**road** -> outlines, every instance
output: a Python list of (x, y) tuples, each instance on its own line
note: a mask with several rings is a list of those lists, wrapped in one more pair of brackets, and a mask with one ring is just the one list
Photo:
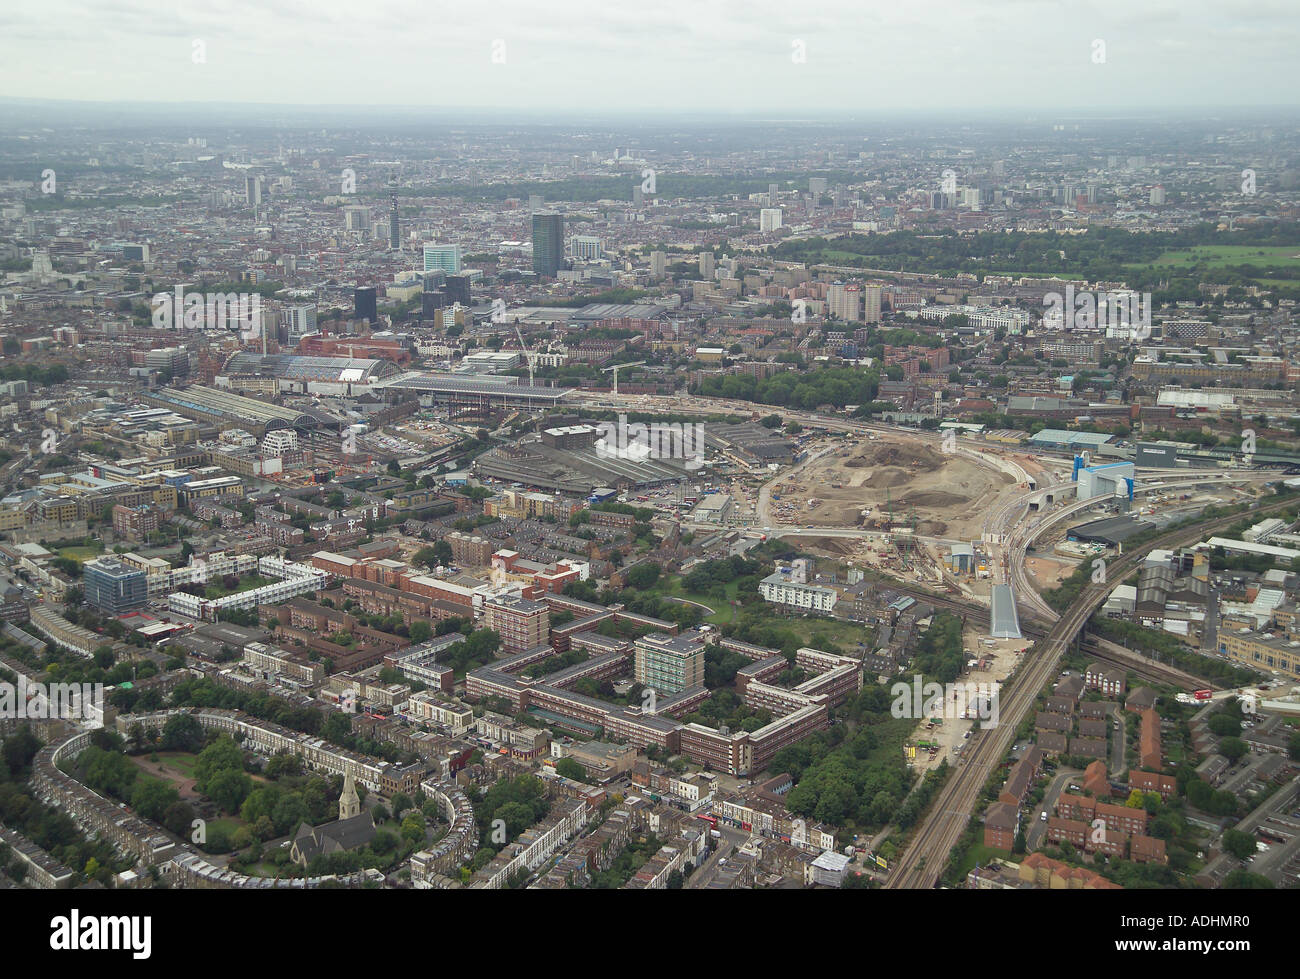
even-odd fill
[(1060, 770), (1052, 779), (1041, 803), (1029, 816), (1026, 832), (1027, 853), (1039, 849), (1047, 828), (1047, 821), (1041, 818), (1041, 812), (1053, 813), (1059, 797), (1070, 783), (1082, 777), (1082, 771), (1066, 768)]
[(711, 839), (712, 850), (685, 884), (685, 889), (705, 889), (712, 880), (717, 870), (719, 861), (725, 859), (748, 840), (750, 833), (719, 822), (717, 829), (723, 836), (719, 839)]

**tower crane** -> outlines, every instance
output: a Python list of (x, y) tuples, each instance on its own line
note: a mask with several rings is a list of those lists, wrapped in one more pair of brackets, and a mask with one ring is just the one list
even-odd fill
[(612, 394), (618, 395), (618, 373), (620, 369), (644, 365), (646, 361), (635, 361), (637, 362), (623, 363), (610, 366), (602, 369), (602, 373), (608, 372), (612, 372), (613, 376), (613, 389)]
[(513, 324), (518, 341), (525, 357), (529, 375), (529, 382), (531, 388), (534, 384), (534, 355), (527, 347), (524, 342), (516, 320)]

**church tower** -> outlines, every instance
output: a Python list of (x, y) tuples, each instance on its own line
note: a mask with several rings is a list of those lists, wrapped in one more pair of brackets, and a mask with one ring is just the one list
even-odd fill
[(344, 784), (339, 802), (339, 820), (345, 820), (361, 815), (361, 804), (356, 790), (354, 777), (350, 771), (345, 776)]

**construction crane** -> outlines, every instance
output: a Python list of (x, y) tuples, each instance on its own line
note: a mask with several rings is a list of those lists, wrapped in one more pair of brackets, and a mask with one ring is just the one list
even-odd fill
[(530, 387), (534, 386), (534, 354), (527, 347), (524, 342), (516, 320), (513, 324), (518, 341), (525, 357), (528, 370)]
[(620, 369), (631, 367), (644, 365), (646, 361), (635, 361), (637, 362), (622, 363), (603, 368), (602, 372), (613, 372), (613, 387), (612, 394), (618, 395), (618, 373)]

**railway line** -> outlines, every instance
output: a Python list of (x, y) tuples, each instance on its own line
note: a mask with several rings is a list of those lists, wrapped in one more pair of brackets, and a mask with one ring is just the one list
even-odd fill
[(1218, 685), (1205, 679), (1196, 677), (1177, 668), (1130, 651), (1126, 654), (1116, 652), (1094, 637), (1088, 636), (1082, 640), (1079, 648), (1092, 659), (1118, 667), (1128, 672), (1132, 672), (1143, 679), (1175, 686), (1187, 691), (1205, 688), (1217, 689)]
[[(1089, 583), (1038, 644), (1034, 654), (1001, 690), (1000, 716), (1002, 721), (996, 728), (982, 730), (973, 735), (963, 759), (946, 782), (891, 874), (886, 889), (933, 887), (945, 868), (946, 858), (967, 827), (978, 796), (990, 774), (1009, 747), (1020, 722), (1034, 704), (1041, 689), (1057, 673), (1063, 654), (1111, 590), (1106, 584)], [(1112, 564), (1113, 578), (1120, 579), (1132, 571), (1150, 550), (1180, 546), (1238, 522), (1243, 516), (1236, 512), (1163, 534)], [(1262, 516), (1295, 504), (1293, 499), (1285, 499), (1261, 505), (1250, 514)]]
[[(1119, 667), (1146, 680), (1174, 685), (1186, 690), (1217, 687), (1213, 683), (1134, 652), (1123, 654), (1107, 648), (1096, 637), (1084, 636), (1079, 648), (1093, 659)], [(987, 618), (990, 609), (975, 602), (930, 594), (919, 589), (896, 589), (936, 608), (965, 618), (973, 615)], [(1051, 624), (1027, 614), (1021, 621), (1022, 631), (1027, 639), (1037, 640), (1047, 635)]]

